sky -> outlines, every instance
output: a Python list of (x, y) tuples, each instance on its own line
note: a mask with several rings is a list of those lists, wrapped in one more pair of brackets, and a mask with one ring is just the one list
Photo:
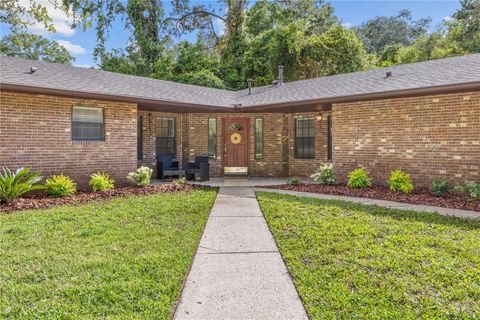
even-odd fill
[[(458, 1), (454, 0), (435, 0), (426, 1), (422, 0), (406, 1), (393, 1), (389, 0), (377, 1), (362, 0), (350, 1), (338, 0), (336, 1), (328, 1), (335, 9), (335, 15), (340, 18), (344, 26), (349, 27), (353, 27), (376, 16), (389, 16), (396, 15), (401, 9), (407, 9), (411, 11), (414, 19), (429, 17), (432, 19), (431, 29), (432, 31), (445, 20), (451, 19), (452, 14), (459, 9), (460, 5)], [(82, 67), (94, 67), (96, 64), (93, 57), (93, 51), (96, 41), (96, 36), (93, 29), (89, 29), (84, 32), (82, 28), (72, 29), (69, 26), (71, 19), (65, 15), (62, 11), (54, 8), (48, 0), (40, 0), (47, 8), (49, 14), (52, 19), (57, 31), (56, 33), (51, 33), (46, 31), (39, 25), (30, 26), (30, 31), (44, 36), (52, 40), (56, 40), (59, 44), (65, 47), (75, 59), (74, 65)], [(118, 21), (110, 33), (108, 43), (107, 49), (118, 48), (123, 48), (128, 40), (129, 32), (124, 30), (122, 23)], [(8, 33), (8, 26), (4, 25), (0, 25), (0, 37)], [(215, 6), (218, 1), (197, 1), (191, 0), (192, 3), (207, 3)], [(167, 12), (170, 8), (170, 4), (167, 0), (163, 6)], [(184, 37), (188, 40), (194, 40), (194, 35), (188, 35)], [(217, 24), (218, 31), (222, 32), (222, 24)], [(26, 4), (28, 0), (18, 0)]]

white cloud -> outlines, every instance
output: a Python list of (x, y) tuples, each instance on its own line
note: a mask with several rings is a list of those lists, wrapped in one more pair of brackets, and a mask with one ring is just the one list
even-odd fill
[(453, 17), (449, 16), (445, 16), (443, 19), (443, 21), (448, 22), (452, 21), (455, 19)]
[(214, 23), (215, 29), (219, 36), (220, 35), (224, 35), (225, 33), (226, 26), (225, 22), (221, 19), (217, 18), (215, 18)]
[(344, 23), (342, 24), (345, 28), (349, 29), (353, 27), (353, 24), (349, 22)]
[(85, 54), (87, 50), (79, 45), (74, 44), (69, 41), (65, 40), (56, 40), (57, 43), (62, 46), (70, 53), (76, 55)]
[[(62, 9), (58, 8), (51, 2), (47, 0), (38, 0), (35, 2), (46, 8), (48, 15), (52, 20), (50, 23), (54, 26), (56, 30), (56, 34), (67, 36), (71, 36), (75, 34), (75, 29), (72, 29), (71, 26), (73, 22), (73, 18), (65, 13)], [(30, 31), (39, 34), (44, 35), (53, 34), (44, 28), (44, 24), (32, 21), (33, 25), (29, 26)], [(31, 4), (30, 0), (20, 0), (19, 2), (21, 6), (25, 7), (29, 7)]]

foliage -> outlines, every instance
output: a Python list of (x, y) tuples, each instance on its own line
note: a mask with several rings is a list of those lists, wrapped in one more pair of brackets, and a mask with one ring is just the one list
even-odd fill
[(398, 15), (389, 17), (385, 16), (378, 16), (363, 23), (358, 27), (355, 30), (358, 36), (364, 44), (367, 51), (371, 53), (379, 54), (383, 52), (386, 47), (394, 45), (407, 46), (411, 44), (414, 39), (426, 34), (431, 20), (430, 18), (425, 18), (413, 21), (411, 12), (407, 10), (401, 10)]
[(430, 189), (433, 194), (438, 197), (442, 196), (445, 193), (449, 190), (450, 186), (450, 184), (448, 180), (442, 177), (439, 177), (431, 181), (430, 185)]
[(72, 179), (62, 173), (63, 174), (57, 175), (53, 175), (46, 180), (45, 187), (48, 194), (53, 197), (57, 198), (69, 196), (76, 192), (76, 185)]
[(150, 167), (142, 166), (135, 171), (137, 172), (132, 172), (128, 174), (127, 179), (136, 185), (142, 187), (146, 186), (150, 184), (151, 178), (153, 171)]
[(401, 170), (393, 170), (387, 182), (389, 186), (390, 190), (391, 190), (396, 192), (401, 191), (405, 193), (411, 193), (414, 189), (414, 187), (411, 180), (410, 175), (406, 173)]
[(47, 8), (42, 4), (46, 3), (38, 0), (28, 0), (24, 1), (20, 0), (2, 0), (0, 3), (0, 23), (3, 24), (9, 25), (11, 30), (23, 30), (30, 26), (37, 24), (43, 27), (48, 31), (55, 32), (55, 27), (50, 16), (48, 14)]
[(287, 180), (287, 184), (294, 185), (301, 185), (302, 183), (301, 179), (298, 177), (289, 177)]
[(428, 36), (421, 37), (413, 41), (412, 45), (407, 47), (395, 46), (388, 46), (380, 56), (380, 65), (385, 67), (386, 66), (404, 64), (425, 61), (466, 54), (466, 52), (461, 49), (457, 43), (452, 41), (440, 33), (433, 33)]
[(17, 198), (26, 193), (35, 190), (39, 190), (44, 188), (44, 185), (37, 184), (43, 179), (39, 172), (33, 172), (31, 173), (29, 168), (18, 168), (14, 173), (8, 168), (4, 167), (0, 175), (0, 201), (7, 203), (16, 198)]
[(453, 16), (453, 21), (446, 23), (449, 31), (449, 36), (452, 40), (457, 42), (462, 49), (467, 52), (476, 53), (480, 52), (480, 0), (460, 0), (461, 7)]
[(372, 185), (372, 181), (367, 171), (362, 168), (360, 168), (350, 172), (348, 175), (348, 180), (347, 185), (352, 188), (362, 188), (371, 187)]
[(114, 188), (114, 180), (107, 173), (103, 172), (98, 172), (93, 174), (92, 174), (90, 179), (89, 184), (94, 192), (99, 191), (109, 190)]
[(99, 315), (120, 319), (172, 319), (175, 303), (181, 294), (181, 289), (215, 198), (216, 191), (211, 189), (188, 192), (166, 193), (144, 196), (131, 196), (79, 205), (56, 206), (48, 209), (25, 211), (13, 214), (0, 214), (0, 271), (1, 304), (0, 319), (75, 319)]
[[(291, 196), (257, 191), (257, 197), (268, 224), (304, 304), (310, 319), (475, 319), (480, 317), (478, 293), (478, 281), (480, 277), (480, 259), (478, 243), (480, 236), (480, 220), (447, 217), (434, 213), (398, 210), (339, 201)], [(462, 308), (451, 307), (461, 301)]]
[(71, 56), (65, 48), (57, 43), (41, 36), (23, 32), (19, 33), (12, 33), (3, 37), (0, 41), (0, 53), (10, 56), (19, 57), (25, 59), (43, 61), (65, 64), (69, 64), (76, 59)]
[(185, 177), (181, 177), (183, 178), (176, 179), (171, 182), (175, 185), (184, 185), (188, 182), (187, 181)]
[(327, 185), (332, 185), (336, 183), (336, 179), (333, 172), (333, 164), (331, 163), (325, 163), (313, 174), (310, 177), (315, 180)]
[(463, 185), (457, 185), (455, 188), (457, 191), (465, 193), (469, 198), (474, 199), (480, 199), (480, 183), (478, 183), (471, 181), (465, 181)]

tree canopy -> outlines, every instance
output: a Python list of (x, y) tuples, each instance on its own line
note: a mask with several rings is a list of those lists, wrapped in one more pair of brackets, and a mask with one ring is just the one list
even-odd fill
[(26, 59), (65, 64), (70, 64), (74, 59), (63, 46), (54, 41), (51, 41), (41, 36), (19, 31), (18, 33), (12, 33), (4, 37), (0, 41), (0, 53), (10, 56), (20, 57)]

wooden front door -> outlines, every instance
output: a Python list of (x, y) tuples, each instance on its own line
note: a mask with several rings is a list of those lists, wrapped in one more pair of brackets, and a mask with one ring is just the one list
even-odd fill
[(248, 118), (225, 118), (223, 131), (224, 133), (225, 153), (224, 170), (225, 173), (248, 173), (248, 165), (249, 125)]

